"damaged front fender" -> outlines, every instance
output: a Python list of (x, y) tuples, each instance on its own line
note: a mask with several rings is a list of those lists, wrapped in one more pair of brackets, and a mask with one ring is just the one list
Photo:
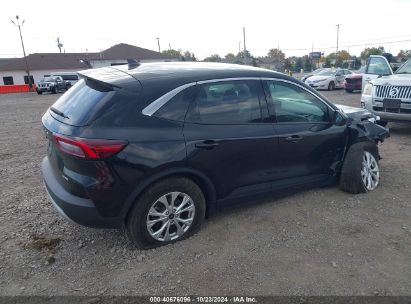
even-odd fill
[(375, 142), (375, 143), (382, 142), (390, 136), (389, 129), (381, 126), (368, 120), (363, 120), (359, 121), (355, 120), (348, 121), (349, 139), (349, 146), (357, 142), (365, 141), (369, 140)]

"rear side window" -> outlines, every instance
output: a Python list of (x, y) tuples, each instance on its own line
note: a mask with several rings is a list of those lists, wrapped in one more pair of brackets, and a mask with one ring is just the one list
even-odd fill
[(83, 79), (78, 82), (53, 104), (52, 108), (56, 109), (61, 115), (56, 114), (56, 112), (50, 111), (51, 115), (58, 120), (71, 125), (78, 126), (86, 125), (95, 114), (105, 103), (108, 100), (113, 96), (114, 92), (110, 88), (91, 81), (86, 81)]
[(200, 123), (215, 124), (237, 124), (261, 122), (261, 113), (258, 90), (258, 86), (259, 82), (253, 81), (246, 81), (240, 80), (238, 81), (233, 81), (209, 83), (200, 85), (195, 102), (190, 110), (190, 114), (187, 118), (187, 121)]
[(184, 121), (188, 108), (190, 101), (193, 101), (195, 90), (196, 92), (196, 87), (192, 86), (180, 92), (171, 99), (156, 112), (153, 116), (159, 117), (170, 120), (177, 121)]

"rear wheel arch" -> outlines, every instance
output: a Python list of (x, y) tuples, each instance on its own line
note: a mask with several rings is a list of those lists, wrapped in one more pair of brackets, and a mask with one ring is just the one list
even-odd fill
[(171, 168), (173, 169), (166, 170), (152, 176), (151, 176), (140, 183), (135, 189), (127, 200), (123, 209), (122, 214), (125, 219), (139, 198), (144, 192), (146, 190), (153, 185), (158, 182), (169, 178), (181, 177), (190, 179), (192, 181), (200, 188), (204, 196), (206, 203), (206, 217), (211, 216), (215, 212), (216, 206), (216, 191), (214, 186), (210, 179), (206, 175), (199, 171), (194, 169), (188, 168)]

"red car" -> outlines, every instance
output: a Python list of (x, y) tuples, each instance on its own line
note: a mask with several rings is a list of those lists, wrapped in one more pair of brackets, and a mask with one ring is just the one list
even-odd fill
[(356, 72), (352, 74), (346, 76), (344, 83), (344, 87), (347, 92), (351, 93), (355, 90), (357, 90), (361, 91), (362, 89), (362, 78), (364, 70), (361, 68)]

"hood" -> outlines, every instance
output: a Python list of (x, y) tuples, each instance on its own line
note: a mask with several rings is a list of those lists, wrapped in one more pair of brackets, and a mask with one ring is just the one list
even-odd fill
[(327, 80), (334, 77), (332, 76), (322, 76), (314, 75), (310, 77), (306, 80), (310, 82), (319, 81)]
[(411, 86), (411, 74), (395, 74), (393, 75), (385, 76), (377, 78), (370, 82), (374, 85), (387, 85), (406, 86)]
[(347, 114), (358, 112), (362, 112), (366, 111), (365, 109), (361, 108), (348, 106), (339, 104), (335, 104), (335, 106), (336, 106), (346, 114), (349, 115)]
[(361, 79), (363, 76), (363, 74), (350, 74), (346, 76), (346, 78), (355, 79)]
[(346, 115), (354, 120), (358, 120), (359, 121), (364, 120), (368, 120), (375, 123), (378, 119), (376, 116), (366, 109), (348, 106), (339, 104), (335, 104), (336, 107), (346, 114)]

